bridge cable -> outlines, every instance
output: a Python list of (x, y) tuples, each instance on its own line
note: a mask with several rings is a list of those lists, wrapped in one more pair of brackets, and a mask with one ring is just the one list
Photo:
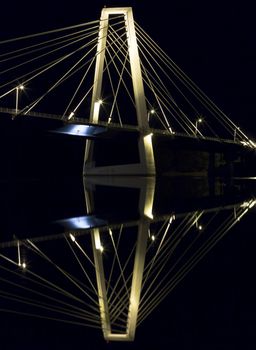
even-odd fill
[[(83, 36), (79, 37), (79, 38), (75, 40), (70, 43), (60, 46), (62, 47), (56, 48), (48, 52), (44, 53), (40, 55), (30, 59), (4, 70), (0, 71), (0, 75), (15, 69), (21, 67), (25, 65), (33, 62), (46, 56), (56, 52), (62, 49), (75, 44), (75, 43), (80, 42), (86, 38)], [(78, 51), (80, 49), (73, 51), (72, 54)], [(96, 38), (95, 38), (91, 40), (96, 42)], [(87, 46), (84, 45), (80, 47), (83, 48)]]
[[(43, 50), (48, 49), (51, 47), (65, 43), (81, 37), (86, 38), (98, 32), (94, 30), (92, 33), (90, 33), (85, 36), (84, 33), (88, 31), (88, 29), (85, 29), (78, 32), (69, 34), (49, 40), (35, 44), (12, 51), (2, 54), (0, 54), (0, 58), (2, 57), (9, 56), (16, 53), (18, 55), (16, 55), (6, 58), (0, 60), (0, 63), (5, 62), (28, 55), (30, 55), (33, 53)], [(28, 50), (27, 51), (27, 52), (20, 53), (20, 52)], [(66, 40), (62, 40), (60, 39), (65, 39)], [(35, 48), (32, 50), (30, 49)]]
[(99, 23), (99, 20), (89, 22), (80, 24), (67, 27), (60, 28), (48, 31), (36, 33), (24, 36), (14, 38), (1, 41), (0, 40), (0, 45), (12, 42), (36, 37), (46, 35), (55, 33), (63, 31), (81, 27), (94, 24)]
[[(224, 123), (225, 123), (233, 130), (229, 130), (231, 135), (234, 128), (238, 128), (221, 110), (204, 94), (202, 90), (198, 88), (194, 82), (189, 78), (185, 74), (168, 56), (145, 32), (142, 28), (137, 25), (140, 30), (147, 36), (147, 40), (154, 44), (157, 49), (159, 53), (159, 58), (160, 56), (162, 57), (171, 64), (171, 65), (181, 77), (185, 78), (189, 85), (194, 91), (198, 97), (202, 102), (202, 98), (210, 108), (217, 113)], [(248, 140), (249, 140), (247, 136), (239, 129), (238, 130), (239, 134), (240, 134)], [(216, 117), (215, 113), (212, 115)]]
[[(166, 287), (168, 289), (167, 290), (164, 294), (163, 292), (159, 293), (156, 299), (158, 301), (154, 308), (158, 305), (161, 301), (177, 284), (180, 280), (182, 278), (195, 266), (210, 249), (223, 237), (238, 220), (234, 220), (233, 217), (233, 212), (229, 221), (229, 217), (224, 224), (223, 223), (224, 228), (220, 230), (220, 228), (217, 233), (217, 238), (216, 236), (216, 232), (211, 239), (211, 236), (204, 244), (186, 263), (182, 269), (181, 272), (177, 272), (174, 276), (168, 283)], [(240, 218), (246, 213), (245, 209), (239, 217)], [(173, 279), (175, 283), (174, 285), (173, 283)], [(176, 277), (179, 276), (181, 277)]]
[[(71, 74), (70, 74), (78, 64), (80, 64), (86, 57), (88, 53), (87, 53), (81, 57), (66, 73), (62, 75), (62, 77), (57, 80), (46, 92), (30, 104), (26, 109), (24, 114), (26, 114), (32, 109), (49, 93), (57, 87), (62, 83), (68, 78), (70, 78)], [(83, 48), (88, 45), (84, 45), (72, 53), (73, 54), (77, 51), (83, 49)]]
[[(98, 303), (81, 287), (81, 283), (79, 280), (79, 284), (76, 280), (75, 282), (74, 276), (72, 276), (59, 266), (55, 263), (44, 253), (33, 243), (29, 240), (27, 240), (27, 241), (31, 247), (30, 248), (36, 253), (47, 261), (51, 264), (63, 275), (76, 287), (89, 298), (92, 302), (94, 304), (98, 305)], [(97, 308), (89, 304), (87, 305), (92, 309), (96, 311), (98, 310)]]
[(91, 279), (88, 274), (85, 270), (80, 260), (75, 252), (68, 239), (66, 236), (64, 236), (65, 240), (67, 243), (76, 260), (77, 261), (85, 276), (89, 282), (92, 288), (93, 289), (88, 289), (90, 290), (95, 294), (97, 295), (98, 293)]
[[(193, 127), (194, 130), (195, 126), (181, 109), (179, 108), (174, 99), (170, 94), (170, 92), (166, 90), (166, 88), (162, 80), (150, 62), (147, 56), (140, 47), (140, 51), (143, 56), (146, 60), (150, 67), (157, 76), (158, 80), (162, 87), (164, 87), (165, 92), (167, 95), (167, 97), (161, 94), (163, 96), (164, 100), (168, 101), (168, 96), (171, 100), (179, 110), (180, 114), (181, 112), (188, 122), (188, 124), (186, 123), (189, 129), (194, 133), (194, 132), (191, 128), (190, 123)], [(182, 92), (174, 82), (172, 79), (171, 81), (174, 86), (192, 108), (199, 115), (198, 111), (195, 107)], [(161, 68), (159, 62), (152, 55), (144, 46), (143, 44), (140, 46), (144, 47), (147, 52), (157, 65)], [(154, 79), (151, 73), (147, 70), (147, 74), (151, 76)], [(167, 73), (163, 70), (162, 70), (165, 75), (167, 75)], [(139, 38), (138, 37), (138, 42), (140, 42)], [(167, 103), (171, 106), (171, 104)]]
[[(70, 293), (53, 283), (33, 272), (29, 269), (26, 269), (26, 272), (34, 277), (38, 278), (42, 281), (45, 283), (42, 283), (27, 276), (23, 276), (24, 279), (40, 286), (40, 288), (44, 288), (52, 291), (56, 293), (60, 293), (64, 296), (72, 299), (87, 306), (89, 305), (82, 300)], [(42, 296), (47, 299), (49, 299), (67, 306), (71, 306), (73, 308), (71, 309), (80, 310), (81, 312), (81, 308), (79, 308), (66, 302), (60, 300), (59, 298), (57, 299), (46, 294), (41, 292), (36, 291), (36, 290), (29, 287), (23, 286), (20, 284), (18, 284), (9, 280), (1, 278), (2, 281), (5, 281), (5, 283), (10, 284), (19, 288), (30, 292), (37, 295)], [(0, 269), (7, 271), (12, 274), (20, 277), (20, 274), (16, 272), (2, 266), (0, 266)], [(83, 313), (90, 315), (94, 317), (96, 317), (94, 313), (83, 310)]]

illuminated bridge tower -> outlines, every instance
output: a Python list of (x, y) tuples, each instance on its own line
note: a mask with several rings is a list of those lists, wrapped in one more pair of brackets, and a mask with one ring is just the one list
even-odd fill
[(94, 140), (87, 140), (85, 152), (84, 167), (83, 174), (86, 175), (155, 175), (155, 163), (152, 142), (152, 136), (149, 129), (148, 118), (142, 75), (133, 17), (132, 8), (129, 7), (125, 8), (105, 8), (102, 10), (100, 23), (95, 72), (90, 113), (90, 122), (96, 125), (99, 121), (100, 103), (102, 92), (102, 82), (104, 67), (104, 63), (109, 24), (109, 16), (116, 15), (124, 16), (128, 53), (134, 97), (136, 111), (137, 123), (140, 133), (138, 139), (139, 162), (132, 164), (126, 164), (107, 166), (95, 166)]

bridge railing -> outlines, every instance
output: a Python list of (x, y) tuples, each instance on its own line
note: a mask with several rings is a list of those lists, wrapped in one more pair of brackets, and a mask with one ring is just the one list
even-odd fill
[[(18, 116), (25, 116), (50, 119), (62, 121), (69, 124), (80, 124), (95, 125), (89, 121), (89, 119), (77, 117), (73, 117), (69, 121), (67, 116), (39, 112), (31, 111), (27, 113), (22, 113), (22, 109), (17, 113), (16, 109), (0, 107), (0, 113), (9, 115), (13, 117)], [(178, 132), (172, 133), (168, 130), (150, 128), (150, 133), (158, 135), (165, 135), (177, 137), (206, 140), (215, 142), (242, 145), (246, 147), (252, 147), (249, 142), (243, 142), (238, 140), (226, 139), (214, 137), (208, 137), (210, 136), (205, 137), (198, 135), (189, 134), (183, 133)], [(138, 126), (125, 124), (119, 125), (121, 124), (111, 122), (111, 125), (106, 121), (99, 121), (96, 125), (100, 125), (114, 129), (121, 129), (129, 131), (142, 131)]]

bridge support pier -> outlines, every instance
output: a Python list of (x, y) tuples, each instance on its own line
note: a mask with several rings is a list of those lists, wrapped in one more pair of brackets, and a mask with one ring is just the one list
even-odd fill
[(144, 136), (140, 134), (138, 141), (138, 145), (140, 162), (138, 163), (116, 165), (104, 166), (95, 166), (95, 161), (93, 157), (93, 141), (89, 140), (87, 141), (86, 148), (84, 166), (83, 172), (84, 176), (108, 175), (111, 176), (155, 176), (155, 169), (154, 152), (152, 142), (152, 134), (148, 133), (150, 134)]

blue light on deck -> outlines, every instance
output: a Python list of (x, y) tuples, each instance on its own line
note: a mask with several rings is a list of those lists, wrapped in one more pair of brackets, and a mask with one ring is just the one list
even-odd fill
[(69, 134), (74, 135), (84, 136), (88, 135), (88, 132), (90, 135), (90, 126), (84, 125), (68, 125), (69, 130)]
[(69, 124), (67, 125), (66, 125), (53, 131), (53, 132), (70, 135), (76, 136), (87, 137), (93, 137), (97, 135), (106, 131), (106, 128), (105, 128), (101, 126), (85, 125), (81, 124)]
[(103, 220), (91, 215), (87, 215), (89, 216), (84, 216), (74, 217), (62, 220), (57, 221), (57, 222), (66, 228), (75, 230), (78, 229), (87, 229), (95, 227), (98, 227), (106, 224), (106, 221)]
[(88, 217), (84, 216), (80, 216), (82, 217), (76, 217), (65, 220), (68, 221), (71, 226), (75, 229), (83, 229), (90, 228), (91, 226), (91, 221)]

